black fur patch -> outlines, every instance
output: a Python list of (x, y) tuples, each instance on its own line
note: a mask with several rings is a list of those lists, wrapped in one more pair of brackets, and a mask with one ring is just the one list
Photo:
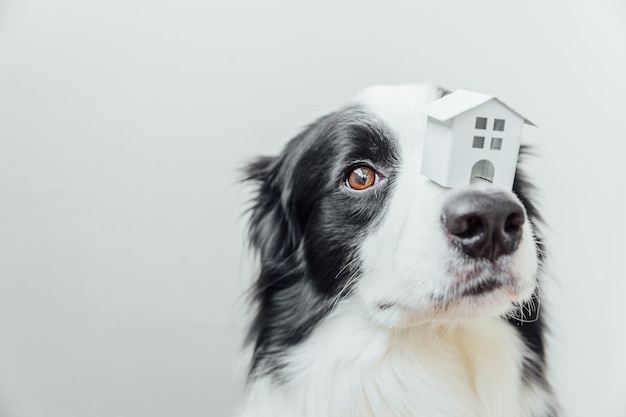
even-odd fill
[[(540, 312), (540, 291), (536, 290), (532, 300), (526, 302), (521, 308), (523, 315), (509, 318), (509, 322), (515, 327), (522, 337), (525, 344), (536, 356), (536, 361), (527, 360), (523, 365), (524, 378), (529, 382), (539, 382), (545, 389), (549, 389), (545, 373), (545, 349), (544, 336), (545, 328), (543, 316)], [(537, 256), (541, 265), (545, 260), (545, 249), (539, 228), (542, 219), (537, 208), (531, 198), (535, 191), (533, 187), (519, 167), (519, 162), (514, 181), (513, 190), (525, 207), (529, 219), (532, 225), (535, 235)], [(522, 146), (520, 153), (520, 162), (530, 152), (527, 147)]]
[[(391, 132), (384, 124), (358, 107), (349, 107), (321, 118), (288, 143), (282, 154), (274, 158), (262, 158), (248, 166), (246, 179), (256, 182), (258, 187), (251, 211), (249, 236), (251, 244), (260, 256), (261, 269), (252, 294), (259, 308), (247, 339), (255, 345), (250, 374), (273, 373), (281, 368), (281, 354), (286, 348), (301, 342), (330, 310), (337, 296), (345, 297), (351, 290), (344, 286), (359, 272), (360, 260), (355, 258), (355, 248), (359, 245), (366, 232), (376, 225), (385, 206), (386, 197), (394, 181), (398, 155)], [(384, 180), (369, 190), (358, 192), (345, 187), (345, 179), (351, 169), (364, 163), (376, 169)]]

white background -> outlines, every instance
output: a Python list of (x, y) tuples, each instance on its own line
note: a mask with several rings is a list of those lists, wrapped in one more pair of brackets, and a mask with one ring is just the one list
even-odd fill
[(555, 384), (567, 416), (626, 416), (626, 242), (624, 180), (626, 176), (626, 5), (622, 0), (570, 1), (441, 0), (396, 2), (336, 1), (299, 2), (291, 1), (124, 0), (6, 0), (0, 3), (0, 417), (227, 416), (234, 410), (236, 388), (233, 372), (241, 345), (246, 288), (251, 278), (251, 257), (246, 254), (241, 218), (248, 196), (238, 182), (239, 168), (256, 154), (275, 154), (298, 130), (318, 116), (337, 108), (368, 84), (432, 81), (451, 89), (463, 88), (498, 95), (540, 127), (525, 127), (526, 141), (535, 145), (537, 157), (529, 164), (546, 218), (550, 277), (543, 309), (552, 326), (550, 356)]

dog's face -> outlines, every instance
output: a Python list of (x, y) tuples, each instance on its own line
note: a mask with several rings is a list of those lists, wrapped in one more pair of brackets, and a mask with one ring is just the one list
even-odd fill
[[(370, 230), (360, 246), (361, 276), (353, 292), (377, 322), (390, 326), (413, 324), (427, 321), (456, 320), (488, 315), (501, 315), (531, 296), (536, 286), (537, 257), (533, 233), (522, 203), (510, 190), (500, 190), (487, 183), (459, 189), (444, 189), (420, 174), (422, 139), (425, 120), (416, 111), (428, 101), (436, 99), (424, 87), (371, 88), (356, 99), (392, 129), (392, 140), (398, 154), (392, 181), (379, 181), (378, 187), (390, 189), (380, 223)], [(375, 185), (362, 193), (377, 193)]]
[(348, 298), (376, 322), (389, 327), (400, 327), (434, 321), (458, 320), (489, 315), (502, 315), (532, 296), (536, 286), (535, 277), (538, 264), (534, 239), (517, 180), (516, 194), (487, 184), (447, 190), (420, 174), (425, 117), (417, 110), (442, 96), (441, 90), (429, 85), (374, 87), (366, 90), (345, 108), (320, 119), (291, 141), (279, 157), (262, 159), (249, 168), (249, 177), (261, 183), (251, 218), (251, 239), (261, 256), (262, 271), (256, 288), (262, 315), (275, 315), (274, 320), (301, 320), (300, 328), (318, 320)]

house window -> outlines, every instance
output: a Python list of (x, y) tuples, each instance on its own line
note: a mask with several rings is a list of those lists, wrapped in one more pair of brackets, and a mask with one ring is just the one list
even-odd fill
[(500, 150), (502, 146), (502, 138), (499, 138), (493, 137), (491, 143), (491, 149), (494, 150)]
[(474, 136), (473, 141), (473, 148), (484, 148), (484, 145), (485, 137), (478, 136)]
[(487, 123), (487, 118), (479, 117), (476, 118), (475, 128), (478, 129), (486, 129)]
[(494, 119), (494, 123), (493, 128), (494, 131), (504, 131), (505, 121), (504, 119)]

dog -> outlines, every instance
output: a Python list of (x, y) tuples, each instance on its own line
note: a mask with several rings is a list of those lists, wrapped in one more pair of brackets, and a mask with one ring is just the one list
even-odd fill
[(540, 218), (530, 198), (533, 190), (518, 166), (512, 192), (484, 182), (447, 190), (419, 174), (425, 119), (417, 110), (448, 93), (435, 85), (371, 86), (339, 110), (319, 118), (289, 142), (279, 156), (259, 158), (248, 166), (244, 179), (254, 184), (255, 192), (249, 214), (249, 240), (261, 263), (251, 294), (255, 311), (247, 341), (252, 352), (239, 417), (411, 417), (555, 417), (558, 408), (548, 380), (544, 346), (544, 324), (539, 312), (539, 285), (544, 251), (536, 229)]

